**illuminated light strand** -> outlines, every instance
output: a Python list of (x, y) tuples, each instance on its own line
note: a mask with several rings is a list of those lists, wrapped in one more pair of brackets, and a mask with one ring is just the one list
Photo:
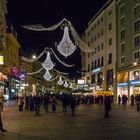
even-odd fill
[(36, 71), (31, 73), (27, 72), (27, 75), (33, 75), (38, 73), (42, 71), (44, 68), (43, 67), (41, 68), (40, 69)]
[(71, 67), (75, 66), (75, 64), (69, 65), (60, 60), (53, 50), (52, 48), (47, 48), (51, 50), (57, 60), (62, 64), (67, 67)]
[(74, 39), (77, 43), (78, 47), (84, 52), (92, 52), (91, 48), (84, 42), (82, 41), (80, 37), (71, 23), (71, 22), (64, 18), (63, 20), (62, 20), (58, 23), (48, 28), (43, 27), (41, 24), (35, 25), (29, 25), (23, 26), (21, 27), (25, 28), (29, 30), (38, 31), (51, 31), (55, 30), (61, 25), (63, 25), (61, 24), (65, 21), (67, 21), (69, 26)]
[(28, 58), (22, 56), (21, 59), (27, 62), (34, 62), (38, 60), (45, 52), (46, 48), (45, 48), (43, 52), (35, 58), (28, 59)]
[(40, 24), (33, 25), (29, 25), (21, 26), (22, 27), (29, 30), (36, 31), (51, 31), (55, 30), (65, 21), (67, 21), (65, 18), (58, 23), (52, 26), (47, 28), (46, 27), (42, 27), (44, 26)]

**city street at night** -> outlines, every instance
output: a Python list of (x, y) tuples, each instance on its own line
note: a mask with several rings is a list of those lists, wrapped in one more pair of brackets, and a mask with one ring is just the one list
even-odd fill
[(116, 104), (112, 105), (111, 116), (112, 117), (104, 119), (104, 109), (102, 105), (92, 104), (94, 105), (80, 105), (77, 110), (75, 116), (72, 116), (70, 112), (64, 114), (62, 111), (62, 107), (61, 103), (58, 103), (56, 113), (51, 113), (51, 111), (46, 114), (43, 108), (41, 110), (41, 115), (35, 118), (34, 112), (30, 112), (25, 110), (22, 112), (18, 112), (18, 107), (15, 103), (10, 101), (5, 104), (3, 115), (4, 121), (3, 119), (4, 125), (8, 132), (6, 133), (0, 133), (0, 140), (32, 140), (30, 139), (37, 140), (93, 140), (139, 140), (140, 138), (139, 132), (140, 128), (140, 122), (139, 120), (140, 112), (137, 112), (135, 107), (132, 107), (129, 105), (126, 107)]

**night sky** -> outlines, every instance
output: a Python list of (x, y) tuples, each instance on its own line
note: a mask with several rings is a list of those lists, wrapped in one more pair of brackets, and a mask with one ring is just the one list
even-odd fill
[[(38, 54), (43, 51), (44, 47), (51, 47), (55, 50), (56, 50), (55, 46), (55, 42), (60, 42), (62, 37), (63, 33), (61, 29), (57, 29), (56, 31), (46, 32), (39, 32), (31, 31), (21, 28), (21, 25), (40, 24), (41, 24), (48, 27), (53, 25), (57, 23), (63, 19), (64, 18), (66, 18), (71, 21), (77, 32), (81, 35), (90, 20), (107, 0), (85, 0), (87, 1), (81, 0), (8, 0), (7, 7), (8, 8), (7, 21), (8, 27), (11, 23), (12, 24), (17, 32), (18, 36), (18, 40), (22, 47), (21, 52), (25, 55), (31, 56), (33, 54)], [(62, 70), (66, 72), (69, 71), (71, 77), (76, 77), (76, 74), (77, 68), (80, 72), (81, 65), (80, 61), (81, 55), (80, 57), (79, 49), (77, 49), (74, 54), (73, 54), (66, 59), (62, 56), (57, 53), (57, 50), (56, 52), (61, 59), (62, 60), (69, 64), (75, 64), (77, 65), (73, 68), (69, 69), (68, 68), (64, 68), (61, 64), (58, 64), (58, 62), (54, 62), (57, 64), (56, 67), (58, 70)]]

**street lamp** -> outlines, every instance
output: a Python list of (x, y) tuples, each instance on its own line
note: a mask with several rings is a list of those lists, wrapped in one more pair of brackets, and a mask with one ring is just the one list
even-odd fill
[(137, 64), (137, 62), (134, 62), (133, 65), (136, 66)]
[(32, 58), (35, 59), (36, 57), (36, 55), (32, 55)]

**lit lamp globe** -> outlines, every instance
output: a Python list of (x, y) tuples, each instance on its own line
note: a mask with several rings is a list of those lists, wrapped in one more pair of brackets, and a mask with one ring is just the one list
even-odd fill
[(32, 58), (35, 59), (36, 57), (36, 55), (33, 55)]

